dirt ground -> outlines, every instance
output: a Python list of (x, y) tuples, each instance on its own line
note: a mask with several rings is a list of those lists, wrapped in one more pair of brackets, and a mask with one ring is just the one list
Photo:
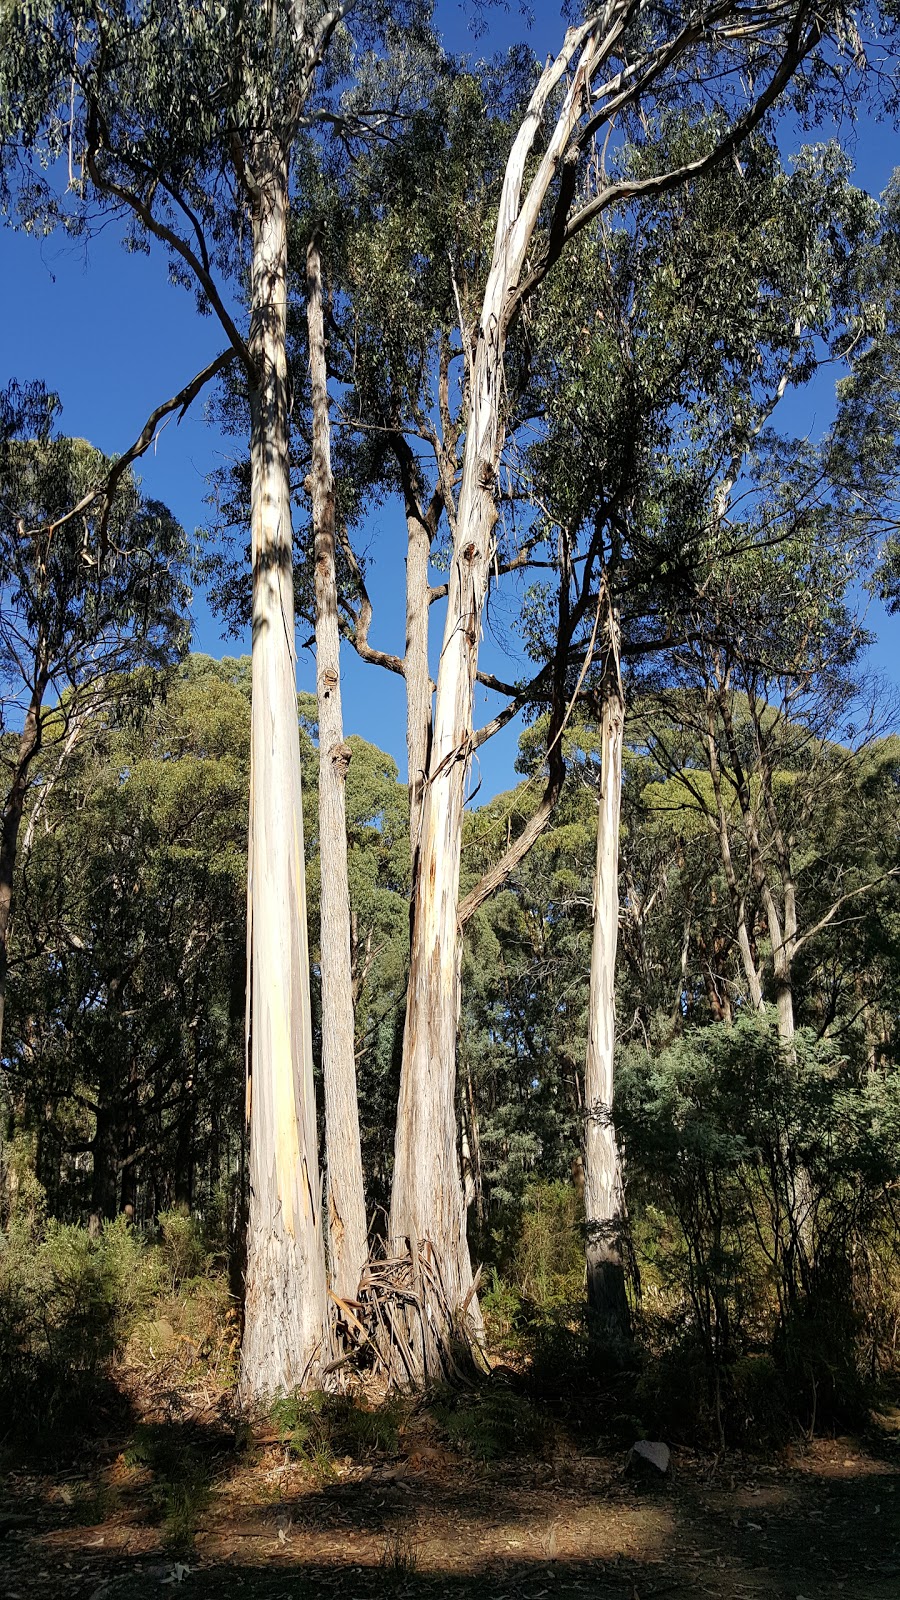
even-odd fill
[[(843, 1437), (794, 1447), (775, 1458), (705, 1457), (675, 1450), (668, 1478), (634, 1478), (622, 1452), (588, 1454), (556, 1438), (545, 1457), (480, 1465), (448, 1451), (426, 1434), (404, 1440), (403, 1454), (368, 1466), (334, 1463), (317, 1476), (270, 1439), (250, 1442), (239, 1453), (222, 1421), (171, 1419), (165, 1437), (175, 1454), (202, 1463), (202, 1484), (175, 1491), (129, 1454), (123, 1439), (111, 1439), (56, 1476), (9, 1473), (0, 1492), (0, 1594), (7, 1600), (146, 1600), (179, 1591), (188, 1600), (305, 1600), (309, 1597), (457, 1597), (462, 1600), (597, 1596), (599, 1600), (682, 1600), (689, 1595), (781, 1600), (897, 1600), (900, 1595), (900, 1437), (888, 1427), (862, 1439)], [(175, 1555), (172, 1528), (180, 1513), (188, 1525)]]

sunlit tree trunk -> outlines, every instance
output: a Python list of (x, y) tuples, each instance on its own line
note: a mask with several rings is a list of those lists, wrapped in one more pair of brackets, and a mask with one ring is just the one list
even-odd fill
[[(480, 626), (497, 514), (493, 491), (502, 438), (499, 401), (502, 378), (502, 347), (493, 330), (480, 339), (473, 390), (440, 668), (438, 678), (428, 779), (422, 802), (417, 873), (414, 890), (410, 968), (389, 1230), (392, 1244), (425, 1245), (438, 1260), (447, 1303), (458, 1310), (465, 1302), (474, 1333), (479, 1327), (466, 1234), (466, 1220), (457, 1149), (456, 1089), (456, 1036), (459, 1011), (461, 946), (457, 918), (462, 823)], [(426, 1347), (421, 1352), (422, 1377), (432, 1375), (431, 1355)]]
[(707, 690), (706, 714), (707, 718), (707, 757), (716, 805), (716, 820), (721, 860), (732, 909), (737, 944), (752, 1006), (755, 1011), (762, 1011), (764, 1004), (761, 976), (754, 958), (748, 922), (746, 894), (739, 884), (732, 853), (728, 813), (716, 743), (715, 720), (715, 697)]
[(18, 841), (28, 789), (30, 768), (40, 748), (41, 736), (41, 706), (46, 686), (46, 679), (39, 674), (34, 688), (18, 743), (13, 774), (0, 821), (0, 1048), (2, 1043), (9, 956), (8, 952)]
[(247, 1404), (315, 1380), (328, 1351), (328, 1322), (313, 1077), (300, 756), (297, 716), (287, 374), (285, 343), (287, 272), (287, 163), (285, 151), (272, 138), (258, 141), (253, 165), (257, 191), (253, 212), (250, 349), (255, 371), (251, 392), (251, 498), (253, 575), (249, 947), (250, 1191), (244, 1333), (241, 1356), (241, 1394)]
[[(435, 1262), (457, 1333), (478, 1340), (481, 1325), (466, 1236), (466, 1218), (457, 1147), (456, 1090), (456, 1040), (460, 1001), (461, 952), (458, 899), (465, 784), (472, 747), (474, 693), (483, 610), (495, 547), (498, 473), (504, 438), (504, 355), (512, 297), (521, 276), (542, 204), (581, 109), (581, 85), (570, 85), (548, 143), (523, 200), (524, 172), (548, 102), (578, 43), (591, 29), (567, 34), (567, 50), (542, 74), (511, 150), (506, 169), (472, 369), (464, 456), (447, 593), (447, 610), (436, 692), (427, 781), (422, 798), (418, 861), (413, 900), (410, 963), (389, 1228), (392, 1247), (424, 1248)], [(429, 1322), (419, 1327), (413, 1358), (419, 1377), (442, 1376), (440, 1337)]]
[(319, 742), (319, 846), (321, 877), (320, 950), (322, 1002), (322, 1061), (325, 1101), (329, 1263), (332, 1289), (340, 1298), (355, 1298), (368, 1248), (355, 1067), (350, 908), (347, 861), (345, 782), (351, 752), (343, 737), (340, 674), (340, 648), (335, 557), (335, 508), (330, 446), (330, 430), (320, 254), (316, 243), (310, 244), (307, 257), (308, 320), (312, 407), (312, 464), (308, 482), (312, 498), (315, 569), (317, 694)]
[(624, 735), (624, 705), (615, 667), (606, 674), (601, 703), (601, 773), (598, 797), (597, 840), (593, 904), (593, 925), (588, 1014), (588, 1037), (585, 1068), (584, 1183), (588, 1309), (596, 1332), (625, 1337), (630, 1329), (623, 1252), (625, 1210), (621, 1163), (613, 1119), (615, 1025), (615, 978), (619, 909), (619, 846)]
[(407, 745), (410, 816), (410, 850), (415, 874), (421, 834), (422, 809), (430, 750), (432, 718), (432, 685), (428, 658), (430, 602), (429, 597), (429, 565), (432, 534), (418, 511), (407, 510), (406, 604), (406, 633), (404, 667), (407, 701)]

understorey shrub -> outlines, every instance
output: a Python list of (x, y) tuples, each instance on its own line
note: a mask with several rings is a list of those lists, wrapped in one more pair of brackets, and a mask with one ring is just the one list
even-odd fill
[[(891, 1295), (885, 1263), (898, 1261), (900, 1237), (891, 1205), (900, 1148), (900, 1074), (889, 1068), (875, 1075), (839, 1052), (833, 1044), (799, 1031), (790, 1051), (781, 1043), (771, 1017), (691, 1030), (657, 1050), (631, 1048), (622, 1053), (617, 1080), (616, 1123), (627, 1154), (628, 1206), (643, 1290), (637, 1321), (647, 1359), (639, 1386), (643, 1406), (656, 1405), (671, 1427), (750, 1443), (833, 1421), (858, 1422), (876, 1379), (893, 1363)], [(689, 1386), (694, 1397), (693, 1421), (684, 1396)]]

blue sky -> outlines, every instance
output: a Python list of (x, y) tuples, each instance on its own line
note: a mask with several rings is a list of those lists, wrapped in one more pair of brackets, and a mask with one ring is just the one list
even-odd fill
[[(121, 451), (135, 437), (152, 407), (175, 392), (222, 348), (216, 323), (197, 316), (192, 296), (168, 284), (163, 253), (125, 254), (112, 227), (90, 241), (69, 241), (57, 235), (42, 240), (0, 228), (0, 294), (5, 311), (0, 363), (0, 385), (12, 377), (43, 380), (63, 400), (62, 428), (111, 453)], [(199, 401), (180, 425), (172, 420), (139, 468), (147, 492), (164, 499), (190, 532), (205, 519), (206, 474), (241, 445), (207, 424)], [(375, 668), (362, 667), (348, 647), (343, 666), (346, 729), (373, 740), (394, 755), (402, 774), (405, 769), (403, 682)], [(375, 609), (371, 643), (403, 653), (403, 561), (405, 532), (399, 507), (387, 506), (372, 517), (363, 540), (370, 548), (370, 581)], [(447, 0), (437, 8), (449, 46), (481, 55), (527, 36), (540, 56), (559, 44), (564, 27), (555, 6), (548, 7), (529, 31), (515, 7), (493, 10), (488, 33), (475, 40), (462, 9)], [(864, 120), (853, 134), (840, 130), (852, 149), (860, 185), (879, 194), (890, 176), (896, 147), (894, 129)], [(479, 802), (514, 782), (515, 727), (482, 748)], [(871, 664), (900, 686), (900, 621), (873, 607), (868, 624), (879, 633)], [(196, 597), (195, 648), (217, 655), (249, 648), (248, 640), (225, 640), (200, 594)], [(803, 428), (817, 434), (829, 421), (832, 392), (828, 384), (817, 390)], [(315, 688), (311, 653), (301, 650), (297, 675), (301, 688)], [(484, 647), (483, 664), (510, 675), (489, 636)], [(491, 698), (481, 693), (476, 722), (491, 714)], [(834, 130), (822, 128), (815, 135), (826, 139)]]

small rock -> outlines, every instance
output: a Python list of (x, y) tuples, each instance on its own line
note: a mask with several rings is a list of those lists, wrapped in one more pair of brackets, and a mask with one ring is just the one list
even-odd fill
[(653, 1468), (663, 1475), (668, 1473), (671, 1459), (669, 1447), (662, 1442), (643, 1439), (635, 1442), (629, 1453), (628, 1466), (639, 1469), (646, 1465)]

